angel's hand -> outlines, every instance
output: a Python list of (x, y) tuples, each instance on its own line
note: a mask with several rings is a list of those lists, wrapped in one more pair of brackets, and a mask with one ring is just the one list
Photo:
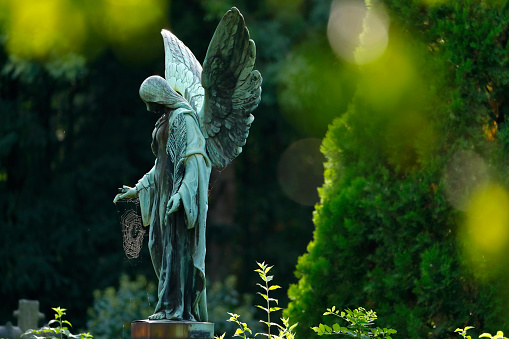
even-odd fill
[(138, 196), (138, 192), (137, 192), (136, 188), (130, 187), (125, 185), (124, 184), (122, 188), (119, 188), (120, 193), (116, 195), (113, 201), (115, 204), (118, 200), (122, 199), (125, 199), (134, 198)]
[(176, 211), (179, 207), (181, 203), (181, 197), (179, 192), (178, 192), (172, 196), (169, 200), (167, 204), (166, 213), (166, 217), (167, 217), (172, 213)]

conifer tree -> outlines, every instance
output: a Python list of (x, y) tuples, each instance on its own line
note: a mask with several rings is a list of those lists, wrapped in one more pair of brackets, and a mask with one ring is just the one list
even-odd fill
[(380, 326), (396, 328), (399, 336), (406, 338), (447, 337), (458, 327), (467, 324), (489, 332), (509, 326), (502, 307), (507, 301), (508, 276), (503, 267), (508, 263), (502, 251), (507, 245), (509, 219), (506, 215), (508, 190), (507, 147), (509, 141), (505, 119), (505, 101), (509, 77), (507, 51), (508, 27), (507, 6), (504, 2), (469, 1), (384, 1), (391, 20), (388, 48), (379, 59), (360, 67), (358, 91), (347, 112), (330, 126), (321, 148), (327, 158), (324, 185), (320, 191), (321, 202), (317, 205), (314, 216), (315, 231), (306, 253), (299, 258), (296, 273), (299, 283), (289, 288), (290, 305), (284, 314), (299, 324), (299, 336), (312, 336), (310, 327), (328, 321), (321, 316), (327, 307), (348, 308), (363, 307), (377, 311)]

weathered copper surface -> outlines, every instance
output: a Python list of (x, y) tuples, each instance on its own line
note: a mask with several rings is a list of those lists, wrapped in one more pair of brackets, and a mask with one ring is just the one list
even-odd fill
[(200, 339), (212, 339), (214, 334), (214, 324), (206, 322), (179, 321), (157, 320), (138, 320), (131, 323), (131, 339)]
[(223, 168), (239, 155), (245, 145), (254, 117), (252, 113), (260, 103), (262, 78), (259, 72), (253, 69), (256, 57), (255, 43), (251, 40), (243, 17), (237, 8), (233, 7), (225, 15), (219, 24), (212, 38), (202, 67), (190, 50), (170, 31), (162, 30), (165, 50), (165, 78), (158, 76), (150, 76), (141, 84), (139, 93), (148, 110), (160, 115), (153, 132), (151, 148), (156, 158), (154, 166), (138, 182), (134, 187), (123, 186), (113, 200), (138, 198), (142, 224), (149, 227), (149, 251), (158, 281), (158, 300), (153, 314), (147, 317), (152, 320), (184, 320), (202, 322), (208, 321), (205, 266), (206, 241), (205, 237), (209, 182), (212, 167)]

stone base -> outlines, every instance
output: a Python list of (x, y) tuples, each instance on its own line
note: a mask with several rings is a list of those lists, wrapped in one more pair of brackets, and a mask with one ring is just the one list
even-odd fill
[(131, 323), (131, 339), (208, 339), (212, 339), (214, 336), (214, 323), (183, 321), (159, 320), (136, 320)]

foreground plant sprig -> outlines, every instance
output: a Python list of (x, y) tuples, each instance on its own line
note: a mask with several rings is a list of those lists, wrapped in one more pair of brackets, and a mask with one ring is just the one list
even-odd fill
[[(249, 339), (246, 335), (246, 333), (252, 334), (252, 332), (247, 325), (247, 324), (242, 322), (238, 319), (240, 316), (236, 314), (231, 313), (227, 312), (230, 316), (230, 318), (226, 321), (237, 323), (239, 327), (236, 331), (234, 335), (236, 337), (240, 337), (245, 339)], [(225, 334), (224, 334), (218, 339), (223, 339)]]
[[(267, 326), (267, 333), (256, 333), (255, 337), (259, 335), (265, 336), (271, 339), (294, 339), (295, 335), (294, 330), (297, 324), (290, 325), (288, 318), (281, 318), (282, 324), (271, 322), (271, 313), (281, 310), (279, 306), (272, 307), (271, 303), (278, 305), (278, 299), (271, 298), (268, 292), (281, 288), (281, 286), (268, 284), (273, 280), (273, 276), (269, 276), (268, 272), (274, 267), (266, 265), (265, 262), (261, 263), (256, 262), (259, 267), (256, 271), (265, 284), (256, 283), (264, 291), (256, 293), (263, 297), (266, 302), (265, 306), (255, 305), (259, 308), (263, 310), (267, 313), (267, 321), (259, 320)], [(239, 320), (240, 315), (229, 313), (230, 317), (227, 321), (237, 323), (239, 327), (234, 334), (233, 337), (239, 337), (245, 339), (251, 339), (248, 335), (252, 334), (252, 332), (247, 325)], [(278, 334), (272, 334), (271, 329), (273, 326), (278, 328)], [(224, 339), (225, 333), (219, 337), (215, 336), (214, 339)]]
[[(22, 336), (29, 335), (33, 335), (37, 339), (47, 339), (56, 338), (60, 339), (64, 337), (78, 339), (89, 339), (94, 337), (89, 333), (72, 334), (67, 326), (63, 326), (68, 324), (70, 328), (72, 325), (69, 321), (62, 318), (65, 314), (66, 309), (60, 307), (52, 308), (55, 312), (55, 318), (49, 321), (47, 325), (41, 328), (36, 330), (32, 329), (27, 330)], [(52, 324), (59, 324), (55, 327), (51, 327)]]
[[(272, 339), (294, 339), (293, 329), (298, 325), (296, 324), (289, 327), (289, 319), (285, 318), (280, 318), (284, 325), (282, 326), (271, 321), (271, 313), (277, 311), (281, 310), (281, 307), (271, 307), (271, 301), (278, 305), (278, 299), (272, 298), (269, 296), (269, 292), (281, 288), (279, 285), (270, 285), (269, 283), (273, 280), (273, 276), (269, 276), (268, 272), (274, 267), (266, 265), (265, 262), (261, 263), (256, 262), (259, 267), (259, 269), (254, 270), (259, 274), (260, 278), (264, 281), (264, 285), (257, 283), (264, 291), (256, 293), (260, 295), (266, 300), (267, 308), (260, 305), (255, 305), (259, 308), (263, 310), (267, 313), (267, 321), (259, 321), (266, 324), (268, 333), (258, 333), (255, 335), (262, 335)], [(277, 327), (279, 332), (278, 335), (271, 334), (271, 327), (273, 326)]]
[(256, 293), (260, 295), (266, 300), (267, 307), (256, 305), (259, 308), (263, 310), (267, 313), (267, 322), (259, 320), (263, 323), (267, 325), (268, 331), (268, 337), (271, 337), (271, 326), (276, 324), (271, 323), (270, 317), (271, 313), (282, 309), (279, 307), (271, 307), (270, 302), (273, 301), (278, 305), (278, 300), (273, 298), (269, 298), (269, 291), (274, 290), (281, 288), (279, 285), (274, 285), (270, 286), (269, 282), (273, 280), (273, 276), (267, 275), (273, 266), (269, 266), (264, 263), (257, 263), (260, 268), (255, 270), (259, 275), (261, 279), (265, 282), (265, 286), (259, 283), (256, 284), (264, 290), (264, 293), (260, 292)]
[[(497, 334), (493, 336), (489, 333), (484, 333), (479, 336), (479, 338), (483, 338), (502, 339), (507, 339), (509, 338), (505, 337), (503, 332), (501, 331), (497, 331)], [(468, 326), (462, 329), (458, 328), (454, 331), (456, 332), (464, 338), (469, 339), (473, 338), (469, 335), (467, 335), (467, 331), (474, 328), (473, 326)]]
[(342, 311), (337, 310), (334, 305), (332, 308), (328, 308), (322, 315), (333, 315), (343, 319), (349, 323), (345, 328), (336, 323), (331, 327), (327, 325), (321, 324), (318, 326), (311, 328), (319, 335), (343, 334), (359, 338), (381, 338), (392, 339), (391, 334), (397, 333), (395, 329), (377, 327), (373, 328), (370, 327), (378, 317), (373, 310), (367, 311), (364, 308), (360, 307), (354, 310), (346, 309)]

